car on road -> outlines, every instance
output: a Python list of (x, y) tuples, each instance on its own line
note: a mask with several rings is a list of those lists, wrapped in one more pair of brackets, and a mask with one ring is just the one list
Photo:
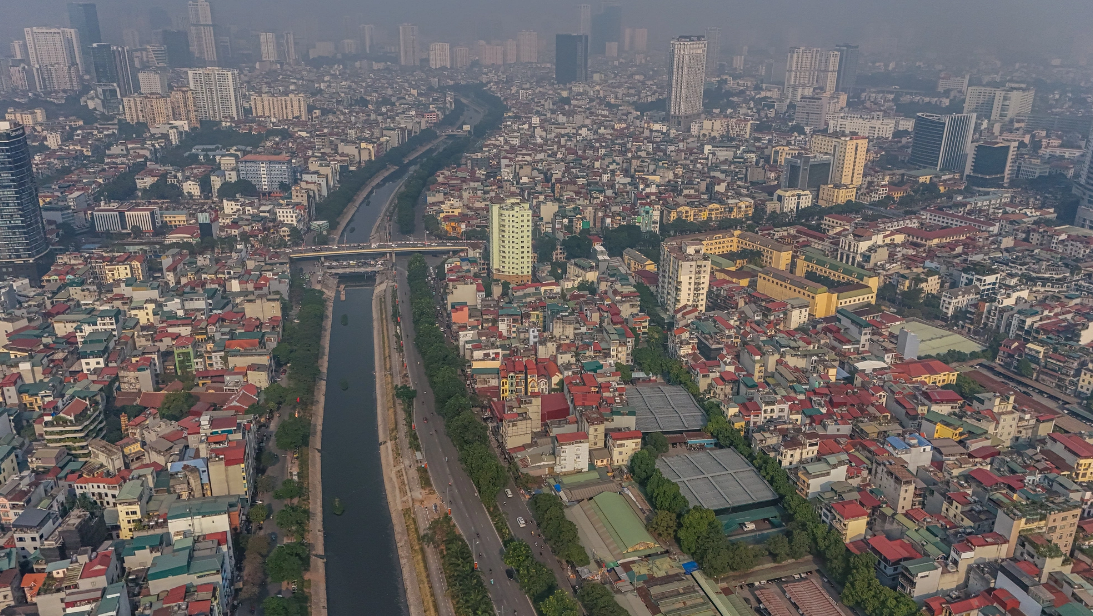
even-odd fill
[(513, 497), (513, 493), (512, 493), (511, 489), (506, 488), (505, 491), (506, 497), (511, 498)]
[(518, 517), (517, 520), (518, 526), (522, 528), (526, 527), (526, 522), (523, 517)]
[(277, 533), (275, 532), (270, 532), (269, 535), (269, 540), (271, 545), (276, 546), (277, 544)]

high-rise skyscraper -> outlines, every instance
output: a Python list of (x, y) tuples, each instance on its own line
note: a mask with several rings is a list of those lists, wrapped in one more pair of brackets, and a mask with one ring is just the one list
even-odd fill
[(1086, 140), (1085, 150), (1083, 154), (1076, 174), (1073, 179), (1074, 181), (1073, 192), (1080, 200), (1075, 221), (1076, 226), (1087, 229), (1093, 229), (1093, 137)]
[(909, 162), (919, 168), (959, 172), (964, 173), (971, 145), (971, 141), (976, 120), (976, 114), (956, 114), (942, 115), (926, 113), (919, 113), (916, 117), (913, 133), (912, 147)]
[(648, 32), (646, 28), (638, 28), (634, 30), (632, 45), (632, 50), (636, 52), (643, 52), (647, 51), (647, 44)]
[(167, 60), (168, 66), (172, 68), (187, 68), (193, 65), (189, 40), (187, 32), (182, 30), (170, 30), (166, 29), (160, 31), (159, 35), (161, 44), (166, 48)]
[(429, 53), (429, 62), (430, 68), (436, 69), (441, 68), (451, 68), (450, 47), (449, 43), (438, 42), (430, 44)]
[(591, 36), (592, 24), (592, 20), (591, 5), (587, 4), (581, 4), (577, 6), (578, 12), (578, 26), (577, 33), (582, 35)]
[(91, 45), (102, 42), (96, 4), (89, 2), (69, 2), (67, 6), (69, 22), (69, 26), (78, 32), (83, 49), (81, 51), (82, 55), (89, 57)]
[(193, 69), (188, 72), (190, 90), (192, 91), (196, 116), (198, 120), (235, 120), (243, 117), (243, 105), (242, 90), (237, 70), (231, 69), (205, 68), (203, 69)]
[(279, 59), (277, 39), (276, 34), (272, 32), (260, 32), (259, 37), (260, 59), (263, 61), (274, 62)]
[(1016, 170), (1017, 141), (975, 143), (972, 147), (965, 172), (965, 180), (971, 186), (989, 188), (1007, 188)]
[(859, 49), (857, 45), (846, 44), (836, 45), (835, 50), (839, 52), (839, 59), (838, 64), (835, 91), (849, 94), (856, 85), (859, 59)]
[(538, 44), (537, 33), (534, 31), (529, 31), (525, 30), (518, 33), (516, 38), (518, 62), (525, 63), (534, 63), (538, 62)]
[(120, 95), (129, 96), (137, 90), (134, 85), (133, 68), (128, 48), (112, 45), (108, 43), (98, 43), (91, 46), (92, 61), (94, 69), (95, 83), (111, 83), (116, 84)]
[(32, 166), (32, 161), (23, 126), (15, 122), (0, 120), (0, 176), (0, 209), (3, 213), (2, 232), (0, 236), (0, 277), (27, 277), (35, 285), (40, 284), (40, 278), (48, 264), (49, 247), (46, 240), (44, 223)]
[(75, 29), (65, 28), (34, 27), (25, 29), (28, 59), (33, 69), (37, 89), (47, 91), (79, 90), (80, 86), (80, 75), (84, 72), (79, 34)]
[(207, 66), (217, 66), (218, 58), (217, 40), (213, 24), (212, 10), (208, 0), (190, 0), (188, 4), (190, 27), (190, 34), (189, 38), (191, 53), (194, 59), (202, 62)]
[(719, 27), (707, 27), (705, 36), (707, 41), (706, 64), (706, 78), (715, 79), (720, 75), (719, 65), (720, 42), (721, 30)]
[(608, 42), (620, 42), (622, 35), (622, 9), (620, 5), (614, 4), (605, 4), (601, 12), (592, 18), (591, 53), (603, 56), (606, 52), (606, 46)]
[(364, 53), (368, 54), (372, 52), (372, 48), (375, 43), (375, 27), (371, 24), (364, 24), (360, 26), (361, 47)]
[(588, 51), (589, 40), (586, 34), (557, 34), (556, 39), (556, 52), (555, 65), (556, 83), (562, 84), (588, 81)]
[(496, 280), (514, 283), (530, 282), (534, 261), (532, 249), (531, 210), (528, 203), (517, 198), (506, 200), (503, 204), (495, 203), (490, 205), (489, 243), (491, 276)]
[[(793, 47), (789, 52), (787, 58), (785, 85), (787, 92), (793, 87), (806, 88), (812, 88), (814, 94), (830, 94), (835, 92), (837, 80), (839, 61), (839, 52), (813, 48)], [(793, 97), (795, 101), (800, 95)]]
[(470, 49), (465, 46), (458, 46), (454, 48), (454, 67), (457, 69), (467, 68), (470, 64)]
[(410, 24), (402, 24), (399, 29), (400, 57), (400, 65), (405, 66), (418, 66), (418, 43), (417, 39), (418, 35), (417, 26)]
[(297, 62), (296, 41), (295, 36), (293, 32), (289, 31), (283, 33), (283, 48), (284, 58), (286, 62), (293, 63)]
[(705, 81), (705, 66), (707, 47), (707, 42), (703, 36), (680, 36), (671, 41), (669, 60), (668, 113), (672, 127), (689, 132), (691, 122), (701, 116), (703, 108), (703, 92)]

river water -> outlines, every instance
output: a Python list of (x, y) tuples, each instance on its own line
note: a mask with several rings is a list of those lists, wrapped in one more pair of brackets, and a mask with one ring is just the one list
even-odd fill
[[(388, 616), (409, 615), (392, 524), (386, 498), (379, 452), (376, 407), (374, 340), (372, 309), (373, 287), (346, 287), (344, 301), (336, 294), (333, 306), (322, 447), (323, 459), (323, 486), (328, 612), (333, 616), (367, 613)], [(394, 191), (403, 174), (404, 170), (394, 173), (362, 204), (347, 227), (344, 242), (366, 242), (384, 204)], [(334, 497), (340, 498), (345, 510), (341, 517), (333, 513)], [(340, 324), (343, 313), (348, 317), (347, 325)], [(344, 392), (340, 386), (343, 380), (350, 385)]]

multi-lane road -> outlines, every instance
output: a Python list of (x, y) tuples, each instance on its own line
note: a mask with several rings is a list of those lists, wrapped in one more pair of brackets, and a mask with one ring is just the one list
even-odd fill
[[(499, 614), (535, 615), (533, 607), (516, 582), (506, 577), (501, 540), (472, 482), (458, 461), (458, 453), (445, 432), (442, 418), (435, 411), (435, 400), (426, 377), (419, 353), (413, 343), (415, 332), (408, 308), (400, 312), (406, 317), (402, 322), (407, 369), (412, 385), (418, 392), (415, 402), (415, 422), (434, 488), (450, 506), (455, 523), (474, 551), (485, 580)], [(562, 566), (544, 546), (538, 534), (524, 498), (510, 481), (506, 488), (512, 491), (513, 498), (501, 497), (500, 504), (515, 537), (523, 540), (543, 551), (540, 560), (551, 566), (562, 588), (571, 589)], [(401, 305), (409, 306), (410, 298), (406, 275), (407, 260), (400, 258), (398, 262), (398, 299)], [(517, 517), (523, 517), (527, 525), (521, 529), (517, 523)]]

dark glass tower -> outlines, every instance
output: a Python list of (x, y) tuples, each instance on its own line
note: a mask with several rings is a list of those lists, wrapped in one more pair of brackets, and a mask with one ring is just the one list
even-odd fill
[(556, 39), (556, 59), (555, 63), (556, 83), (561, 84), (587, 81), (588, 73), (588, 36), (583, 34), (557, 34)]
[(49, 264), (49, 251), (30, 154), (23, 125), (13, 122), (0, 120), (0, 277), (28, 277), (34, 285), (38, 285)]
[(96, 83), (112, 83), (117, 85), (121, 96), (126, 96), (133, 94), (136, 89), (133, 82), (133, 72), (132, 65), (127, 48), (112, 45), (105, 43), (99, 43), (92, 46), (91, 54)]
[(859, 50), (858, 45), (842, 44), (836, 46), (835, 50), (840, 52), (836, 81), (836, 91), (850, 94), (856, 84), (859, 61)]
[(180, 30), (171, 30), (165, 29), (160, 32), (160, 42), (166, 48), (168, 65), (172, 68), (188, 68), (194, 66), (189, 41), (188, 33)]
[(592, 17), (592, 54), (601, 55), (606, 54), (606, 45), (610, 42), (620, 42), (622, 38), (622, 8), (618, 5), (610, 4), (604, 6), (602, 12)]
[(69, 2), (67, 6), (70, 27), (78, 31), (82, 48), (81, 52), (85, 63), (90, 56), (92, 44), (102, 42), (96, 4), (89, 2)]

